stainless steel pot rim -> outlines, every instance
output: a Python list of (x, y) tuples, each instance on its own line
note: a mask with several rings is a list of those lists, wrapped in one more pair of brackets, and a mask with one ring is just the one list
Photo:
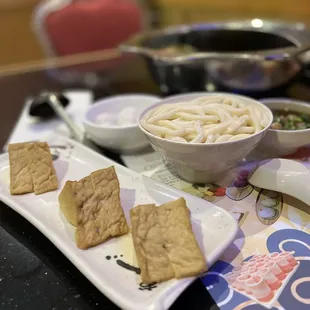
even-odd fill
[[(239, 59), (256, 61), (275, 60), (285, 60), (299, 55), (309, 50), (310, 32), (303, 23), (286, 23), (281, 21), (277, 21), (258, 19), (246, 20), (206, 23), (201, 23), (189, 25), (182, 25), (169, 27), (158, 30), (154, 30), (144, 33), (136, 35), (120, 46), (120, 50), (124, 52), (139, 54), (144, 56), (149, 57), (158, 62), (176, 64), (200, 61), (211, 59)], [(284, 38), (296, 45), (296, 47), (279, 48), (271, 50), (264, 50), (256, 51), (227, 53), (221, 52), (198, 52), (190, 53), (185, 55), (169, 56), (158, 55), (155, 49), (145, 47), (141, 45), (142, 41), (146, 39), (162, 35), (177, 34), (185, 34), (197, 30), (204, 30), (206, 29), (218, 29), (252, 31), (274, 34)]]

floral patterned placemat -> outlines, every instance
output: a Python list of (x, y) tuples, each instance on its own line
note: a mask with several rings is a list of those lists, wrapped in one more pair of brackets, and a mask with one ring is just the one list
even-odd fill
[[(153, 152), (149, 152), (136, 156), (123, 156), (123, 160), (128, 167), (152, 178), (212, 202), (230, 212), (239, 223), (239, 232), (235, 241), (225, 252), (216, 264), (211, 267), (206, 275), (201, 278), (203, 283), (214, 299), (220, 309), (228, 310), (255, 309), (310, 309), (310, 207), (294, 198), (272, 191), (252, 187), (247, 180), (248, 176), (257, 166), (259, 161), (265, 157), (262, 153), (253, 153), (238, 167), (230, 171), (225, 178), (216, 184), (193, 184), (180, 180), (176, 175), (173, 167), (165, 165), (158, 154)], [(310, 169), (310, 148), (303, 148), (290, 158), (300, 161)]]

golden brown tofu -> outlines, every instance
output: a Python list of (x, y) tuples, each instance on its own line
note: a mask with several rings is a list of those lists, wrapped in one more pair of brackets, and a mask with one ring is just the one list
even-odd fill
[(78, 181), (66, 181), (65, 185), (58, 198), (61, 210), (67, 219), (72, 225), (77, 226), (78, 224), (78, 214), (84, 203), (94, 194), (94, 190), (92, 180), (90, 175)]
[(207, 270), (206, 262), (204, 257), (193, 233), (192, 228), (189, 211), (186, 205), (184, 198), (181, 198), (177, 200), (169, 202), (158, 207), (157, 212), (158, 220), (163, 232), (163, 236), (167, 252), (175, 273), (175, 277), (178, 278), (189, 277), (197, 275)]
[(14, 144), (9, 144), (8, 148), (10, 167), (10, 191), (11, 195), (23, 194), (33, 192), (33, 186), (32, 177), (30, 169), (30, 158), (28, 148), (28, 143), (18, 143)]
[(108, 168), (96, 171), (79, 181), (67, 181), (59, 197), (60, 208), (70, 223), (77, 226), (75, 234), (77, 246), (82, 249), (86, 249), (93, 246), (100, 244), (110, 238), (126, 234), (129, 230), (120, 201), (120, 191), (119, 182), (113, 166)]
[(21, 194), (33, 192), (38, 195), (47, 192), (55, 190), (58, 188), (58, 182), (55, 170), (52, 161), (50, 150), (48, 144), (45, 142), (36, 142), (34, 143), (22, 143), (10, 144), (8, 148), (10, 161), (10, 190), (11, 194)]
[(72, 225), (77, 226), (77, 208), (75, 202), (74, 204), (73, 187), (76, 182), (74, 181), (67, 181), (60, 194), (58, 197), (59, 204), (62, 211), (66, 218)]
[(28, 145), (30, 156), (31, 165), (30, 163), (30, 169), (32, 176), (34, 192), (38, 195), (44, 193), (58, 189), (58, 182), (55, 170), (53, 165), (52, 158), (48, 144), (45, 142), (39, 142)]
[(144, 283), (151, 283), (165, 281), (174, 278), (174, 271), (170, 262), (165, 246), (162, 229), (159, 224), (156, 212), (156, 208), (154, 204), (150, 204), (148, 205), (140, 205), (130, 210), (130, 214), (132, 229), (132, 234), (133, 242), (137, 258), (138, 264), (141, 270), (141, 278)]

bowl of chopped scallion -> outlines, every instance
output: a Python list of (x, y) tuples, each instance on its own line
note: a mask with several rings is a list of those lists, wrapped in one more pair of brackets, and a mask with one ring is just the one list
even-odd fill
[(282, 156), (292, 154), (300, 148), (310, 144), (310, 103), (301, 101), (282, 98), (272, 98), (268, 99), (263, 99), (259, 101), (270, 108), (273, 114), (273, 123), (265, 136), (261, 142), (259, 147), (269, 154), (277, 156)]

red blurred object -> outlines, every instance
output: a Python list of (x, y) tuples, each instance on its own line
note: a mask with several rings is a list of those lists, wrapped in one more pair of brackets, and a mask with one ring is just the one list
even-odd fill
[(60, 56), (102, 50), (116, 47), (122, 42), (134, 34), (142, 30), (143, 24), (142, 12), (134, 0), (49, 0), (39, 5), (36, 10), (34, 22), (35, 30), (46, 52), (52, 56)]
[(214, 196), (221, 197), (226, 195), (226, 189), (224, 188), (217, 188), (216, 192), (214, 194), (216, 195)]
[(310, 156), (310, 148), (308, 147), (303, 147), (298, 150), (293, 154), (286, 156), (283, 158), (292, 159), (307, 161)]
[(52, 12), (46, 19), (45, 23), (46, 29), (51, 40), (55, 51), (59, 55), (66, 55), (107, 49), (116, 47), (122, 42), (126, 40), (132, 35), (140, 31), (142, 27), (142, 18), (140, 10), (133, 1), (123, 0), (88, 0), (86, 1), (75, 1), (71, 4), (56, 12)]
[[(37, 36), (48, 57), (63, 56), (91, 52), (115, 48), (122, 42), (143, 29), (143, 17), (142, 11), (134, 0), (47, 0), (39, 5), (35, 11), (34, 22), (34, 30)], [(126, 58), (122, 57), (114, 61), (98, 62), (91, 65), (86, 65), (75, 67), (74, 71), (91, 72), (98, 71), (98, 69), (106, 71), (120, 64)]]

